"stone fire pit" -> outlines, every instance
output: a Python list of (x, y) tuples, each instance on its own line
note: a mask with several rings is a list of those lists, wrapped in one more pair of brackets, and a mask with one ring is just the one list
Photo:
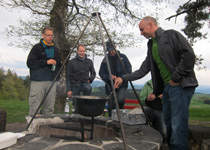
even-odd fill
[[(90, 135), (90, 131), (85, 131), (85, 141), (81, 142), (77, 139), (81, 139), (81, 133), (77, 131), (68, 130), (56, 128), (52, 128), (52, 126), (69, 126), (73, 125), (77, 127), (79, 126), (81, 121), (83, 121), (86, 129), (90, 127), (89, 123), (90, 123), (91, 118), (73, 114), (68, 116), (62, 114), (56, 114), (56, 115), (36, 117), (32, 123), (40, 120), (42, 121), (33, 132), (35, 133), (27, 133), (25, 137), (18, 139), (17, 143), (9, 148), (9, 150), (38, 150), (36, 149), (43, 150), (78, 150), (82, 149), (91, 150), (119, 150), (124, 149), (123, 139), (120, 131), (120, 127), (119, 122), (114, 121), (107, 117), (99, 116), (94, 118), (94, 124), (93, 140), (89, 139)], [(123, 124), (128, 147), (129, 150), (159, 150), (162, 143), (162, 138), (160, 133), (154, 129), (145, 124), (137, 125), (131, 125)], [(58, 123), (55, 122), (51, 123), (48, 121), (43, 121), (55, 118), (56, 117), (60, 118)], [(73, 137), (72, 136), (76, 137), (76, 139), (71, 138), (67, 139), (61, 138), (55, 138), (55, 134), (57, 136)], [(60, 122), (61, 119), (64, 122)], [(51, 136), (54, 135), (54, 137)]]

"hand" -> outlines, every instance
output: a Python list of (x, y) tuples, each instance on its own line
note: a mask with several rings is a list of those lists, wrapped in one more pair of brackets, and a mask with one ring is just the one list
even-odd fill
[(119, 88), (119, 87), (123, 82), (122, 78), (121, 77), (117, 77), (116, 79), (115, 77), (115, 81), (114, 88)]
[(171, 80), (169, 82), (170, 85), (175, 86), (179, 85), (180, 84), (175, 82)]
[(163, 95), (163, 94), (161, 94), (158, 96), (161, 100)]
[(112, 78), (114, 81), (117, 77), (113, 75), (112, 74)]
[(68, 97), (72, 97), (72, 91), (68, 91), (67, 94)]
[(151, 92), (147, 97), (147, 101), (152, 101), (156, 98), (155, 94), (154, 94)]
[(48, 65), (53, 64), (51, 65), (56, 65), (56, 61), (53, 59), (49, 59), (48, 61), (47, 59), (47, 63)]

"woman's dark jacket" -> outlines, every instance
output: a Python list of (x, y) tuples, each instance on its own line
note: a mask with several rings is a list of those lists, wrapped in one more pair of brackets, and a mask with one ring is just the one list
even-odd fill
[[(161, 59), (165, 64), (172, 74), (172, 78), (170, 79), (175, 82), (179, 83), (182, 88), (191, 87), (197, 87), (198, 83), (194, 73), (195, 55), (192, 48), (185, 38), (178, 32), (174, 30), (169, 30), (165, 31), (161, 28), (158, 28), (155, 33), (158, 46), (159, 55)], [(156, 96), (162, 94), (163, 92), (164, 87), (164, 83), (160, 75), (159, 69), (154, 61), (152, 54), (152, 39), (149, 39), (148, 44), (148, 50), (146, 59), (144, 61), (138, 70), (128, 75), (123, 75), (123, 80), (126, 81), (130, 80), (130, 81), (139, 79), (143, 77), (151, 71), (152, 78), (154, 89), (154, 93)]]
[[(99, 70), (99, 74), (102, 79), (103, 80), (107, 83), (110, 88), (111, 88), (111, 84), (110, 80), (109, 73), (105, 57), (101, 63), (100, 69)], [(125, 56), (127, 55), (122, 54), (118, 51), (120, 58), (121, 59), (123, 64), (125, 67), (128, 74), (132, 72), (132, 67), (127, 57)], [(121, 77), (126, 74), (118, 57), (117, 56), (118, 61), (117, 59), (117, 66), (116, 75), (117, 77)], [(127, 88), (128, 86), (128, 82), (124, 82), (120, 87), (121, 88)], [(113, 72), (113, 65), (110, 60), (109, 63), (110, 63), (111, 71), (111, 75)], [(111, 55), (110, 57), (109, 53), (108, 55), (109, 61), (110, 59)]]
[(88, 82), (88, 80), (92, 83), (96, 76), (96, 73), (93, 64), (92, 60), (90, 60), (86, 55), (84, 59), (85, 60), (81, 59), (77, 54), (76, 57), (70, 60), (68, 64), (66, 75), (66, 90), (68, 91), (72, 91), (76, 83), (78, 87), (82, 82)]
[[(40, 39), (40, 43), (34, 45), (29, 54), (27, 60), (27, 65), (30, 70), (30, 80), (35, 81), (53, 81), (61, 66), (61, 64), (60, 55), (58, 50), (56, 46), (54, 46), (54, 58), (52, 58), (50, 59), (54, 59), (56, 62), (56, 67), (55, 71), (51, 71), (52, 67), (52, 65), (48, 65), (46, 61), (51, 58), (46, 58), (48, 57), (47, 56), (44, 48)], [(59, 80), (59, 78), (56, 79)]]

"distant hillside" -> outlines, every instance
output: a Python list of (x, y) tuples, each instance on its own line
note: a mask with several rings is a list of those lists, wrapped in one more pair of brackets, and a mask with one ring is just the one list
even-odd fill
[(97, 87), (101, 87), (105, 86), (105, 83), (102, 81), (94, 80), (92, 84), (92, 87), (97, 88)]
[(20, 76), (21, 79), (25, 80), (26, 78), (26, 76)]
[[(105, 86), (105, 83), (103, 81), (95, 80), (94, 81), (92, 84), (92, 87), (95, 88), (103, 86)], [(143, 85), (137, 84), (133, 84), (136, 89), (142, 89)], [(128, 87), (130, 90), (131, 88), (130, 83)]]
[[(198, 93), (210, 94), (210, 85), (201, 85), (197, 87), (195, 92)], [(94, 81), (92, 84), (93, 88), (101, 87), (105, 86), (105, 83), (103, 81), (95, 80)], [(137, 89), (142, 89), (143, 85), (144, 84), (133, 84), (136, 90)], [(25, 80), (26, 76), (19, 76), (24, 80)], [(130, 83), (128, 88), (131, 89)]]
[[(201, 86), (197, 87), (195, 92), (198, 93), (210, 94), (210, 85), (199, 85)], [(95, 88), (99, 87), (104, 86), (104, 82), (102, 81), (95, 80), (92, 84), (93, 87)], [(136, 90), (137, 89), (143, 89), (141, 88), (145, 85), (141, 84), (133, 84)], [(130, 83), (128, 88), (131, 89)]]
[(197, 87), (195, 92), (199, 93), (210, 94), (210, 85), (201, 85)]

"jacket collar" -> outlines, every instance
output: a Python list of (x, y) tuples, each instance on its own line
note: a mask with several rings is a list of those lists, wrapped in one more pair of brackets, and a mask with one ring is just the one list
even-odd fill
[(163, 30), (160, 26), (155, 32), (156, 39), (160, 39), (158, 38), (162, 35), (165, 30)]
[(82, 58), (77, 54), (76, 54), (76, 58), (81, 61), (85, 61), (87, 57), (86, 53), (85, 55), (86, 56)]

